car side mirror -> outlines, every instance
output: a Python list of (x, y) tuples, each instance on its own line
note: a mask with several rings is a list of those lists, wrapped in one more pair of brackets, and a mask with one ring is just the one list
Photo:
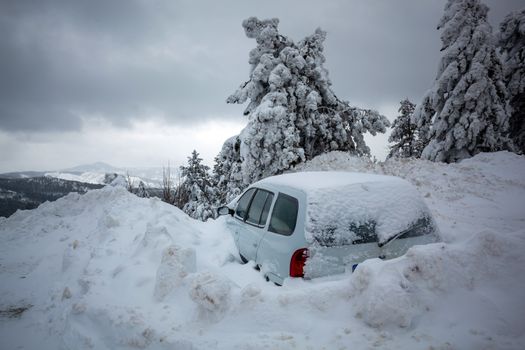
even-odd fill
[(226, 206), (222, 206), (218, 208), (218, 212), (217, 210), (219, 216), (225, 215), (229, 215), (233, 216), (234, 212), (234, 210)]

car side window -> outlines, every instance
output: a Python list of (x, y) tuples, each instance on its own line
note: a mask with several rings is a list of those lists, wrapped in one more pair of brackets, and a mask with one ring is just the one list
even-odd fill
[(297, 199), (288, 195), (281, 193), (280, 192), (274, 206), (270, 222), (269, 231), (280, 234), (285, 235), (291, 235), (295, 228), (297, 219), (298, 207), (298, 203)]
[(260, 225), (263, 226), (266, 224), (267, 219), (269, 212), (274, 196), (274, 194), (273, 193), (269, 193), (267, 197), (266, 201), (261, 214)]
[(246, 216), (249, 205), (256, 190), (255, 188), (251, 188), (242, 195), (238, 202), (235, 213), (236, 214), (234, 215), (243, 220), (247, 217)]
[(248, 211), (248, 215), (245, 222), (255, 225), (260, 226), (264, 226), (266, 222), (267, 212), (265, 217), (263, 218), (263, 214), (265, 207), (267, 207), (268, 198), (270, 197), (270, 205), (272, 197), (273, 199), (273, 194), (269, 192), (264, 190), (258, 189), (251, 203)]

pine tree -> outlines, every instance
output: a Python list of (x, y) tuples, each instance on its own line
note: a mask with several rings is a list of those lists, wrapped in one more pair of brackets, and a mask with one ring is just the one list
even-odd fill
[(504, 68), (505, 82), (508, 89), (511, 112), (509, 134), (515, 145), (517, 151), (525, 155), (525, 9), (518, 12), (513, 12), (506, 16), (500, 26), (499, 40), (499, 44), (502, 51)]
[(328, 72), (323, 66), (325, 61), (323, 44), (327, 34), (318, 28), (314, 33), (296, 44), (292, 40), (278, 33), (278, 19), (262, 20), (252, 17), (242, 22), (246, 35), (256, 40), (257, 45), (249, 54), (251, 69), (250, 79), (240, 86), (238, 90), (227, 99), (227, 103), (249, 103), (244, 113), (249, 119), (248, 124), (237, 137), (226, 142), (218, 158), (227, 164), (222, 167), (229, 172), (225, 174), (227, 181), (232, 183), (229, 190), (238, 190), (259, 179), (280, 173), (299, 163), (312, 158), (322, 153), (334, 150), (347, 151), (357, 155), (369, 155), (369, 150), (364, 141), (363, 134), (367, 131), (374, 135), (378, 132), (384, 132), (389, 123), (385, 117), (372, 110), (363, 110), (352, 106), (337, 97), (332, 90)]
[(150, 196), (145, 184), (143, 181), (139, 181), (139, 184), (137, 188), (135, 193), (138, 197), (145, 198), (149, 198)]
[(214, 216), (214, 211), (213, 207), (214, 203), (214, 191), (209, 173), (209, 167), (203, 164), (198, 152), (194, 150), (188, 160), (187, 166), (180, 166), (181, 173), (184, 179), (183, 184), (179, 187), (185, 189), (190, 192), (188, 194), (189, 200), (184, 206), (182, 210), (192, 218), (199, 219), (204, 221), (209, 218)]
[(412, 124), (416, 125), (418, 136), (417, 146), (418, 150), (418, 158), (421, 158), (421, 154), (424, 149), (428, 144), (430, 139), (430, 129), (435, 113), (432, 102), (431, 97), (431, 93), (427, 92), (422, 101), (419, 105), (416, 105), (415, 109), (411, 117)]
[(422, 158), (438, 161), (453, 162), (470, 157), (480, 152), (489, 152), (509, 148), (508, 134), (508, 115), (506, 107), (506, 89), (503, 80), (501, 63), (496, 52), (491, 28), (487, 20), (488, 7), (477, 0), (448, 0), (438, 27), (442, 32), (441, 36), (443, 56), (439, 66), (437, 78), (432, 89), (424, 96), (422, 106), (416, 110), (413, 118), (420, 126), (432, 121), (428, 136), (430, 141), (423, 151)]
[(393, 129), (388, 141), (394, 143), (390, 148), (390, 152), (387, 158), (407, 158), (411, 157), (416, 158), (420, 157), (422, 149), (417, 126), (411, 119), (415, 110), (415, 104), (407, 99), (401, 101), (399, 110), (400, 114), (395, 120), (392, 125)]
[(234, 136), (225, 141), (220, 152), (216, 157), (213, 172), (214, 183), (217, 190), (217, 197), (218, 205), (222, 205), (228, 203), (238, 195), (239, 195), (245, 186), (242, 180), (241, 166), (242, 162), (240, 156), (240, 145), (241, 141), (239, 136)]

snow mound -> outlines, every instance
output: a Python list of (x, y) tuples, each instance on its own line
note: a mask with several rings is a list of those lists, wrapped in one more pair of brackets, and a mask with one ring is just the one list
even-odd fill
[(347, 152), (337, 151), (322, 154), (304, 163), (301, 163), (295, 167), (293, 171), (297, 172), (312, 171), (344, 171), (368, 173), (376, 173), (377, 165), (367, 158), (353, 156)]
[(184, 278), (188, 276), (188, 274), (196, 272), (196, 254), (194, 248), (182, 248), (172, 244), (163, 251), (161, 263), (157, 271), (156, 281), (154, 294), (157, 300), (161, 301), (171, 292), (183, 282)]
[(208, 271), (200, 273), (193, 278), (190, 294), (191, 299), (200, 306), (203, 310), (211, 312), (218, 312), (225, 311), (229, 306), (231, 295), (230, 296), (232, 284), (229, 280)]
[[(351, 283), (352, 295), (358, 316), (363, 318), (366, 323), (374, 327), (386, 327), (390, 326), (411, 327), (418, 317), (435, 307), (435, 300), (443, 297), (451, 291), (460, 289), (473, 292), (482, 285), (502, 278), (523, 275), (525, 271), (525, 256), (516, 253), (515, 246), (524, 246), (525, 229), (506, 236), (489, 231), (480, 232), (466, 241), (454, 245), (439, 243), (411, 248), (404, 257), (390, 261), (370, 260), (358, 265)], [(501, 296), (505, 295), (507, 291), (501, 290)]]
[(475, 348), (522, 349), (525, 342), (525, 278), (525, 158), (505, 152), (482, 154), (457, 164), (444, 164), (415, 160), (390, 160), (383, 164), (368, 163), (337, 151), (314, 159), (304, 166), (318, 166), (328, 170), (358, 170), (399, 176), (415, 185), (435, 218), (445, 242), (413, 247), (402, 257), (386, 261), (375, 259), (360, 263), (355, 272), (309, 280), (286, 279), (282, 288), (267, 282), (251, 263), (240, 265), (235, 258), (237, 253), (225, 217), (205, 223), (193, 220), (179, 210), (156, 199), (139, 198), (118, 187), (108, 187), (81, 195), (74, 193), (30, 211), (20, 211), (0, 222), (0, 348), (81, 349), (199, 349), (380, 348)]
[[(196, 271), (198, 262), (194, 246), (199, 246), (201, 233), (196, 224), (178, 209), (155, 199), (138, 198), (120, 187), (106, 187), (83, 195), (71, 194), (51, 203), (45, 203), (33, 211), (19, 211), (3, 223), (0, 229), (2, 244), (0, 249), (2, 282), (0, 287), (1, 305), (12, 305), (31, 304), (37, 313), (44, 313), (50, 320), (50, 332), (66, 344), (65, 348), (114, 348), (118, 344), (131, 347), (147, 347), (154, 337), (158, 343), (160, 337), (147, 329), (162, 329), (155, 320), (147, 317), (144, 310), (155, 310), (164, 307), (158, 301), (178, 297), (177, 290), (184, 278)], [(51, 341), (46, 348), (57, 348), (56, 344)], [(74, 347), (75, 339), (81, 339)]]

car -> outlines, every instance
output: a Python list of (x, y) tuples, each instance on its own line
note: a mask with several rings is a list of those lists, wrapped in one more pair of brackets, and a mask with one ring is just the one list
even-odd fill
[(373, 258), (390, 259), (403, 255), (411, 246), (439, 241), (439, 233), (433, 217), (417, 189), (405, 180), (392, 176), (347, 172), (322, 171), (291, 173), (268, 177), (251, 185), (229, 205), (219, 208), (219, 215), (227, 215), (226, 224), (233, 236), (240, 258), (243, 262), (254, 261), (266, 278), (281, 286), (287, 278), (293, 277), (313, 278), (352, 271), (365, 260)]

